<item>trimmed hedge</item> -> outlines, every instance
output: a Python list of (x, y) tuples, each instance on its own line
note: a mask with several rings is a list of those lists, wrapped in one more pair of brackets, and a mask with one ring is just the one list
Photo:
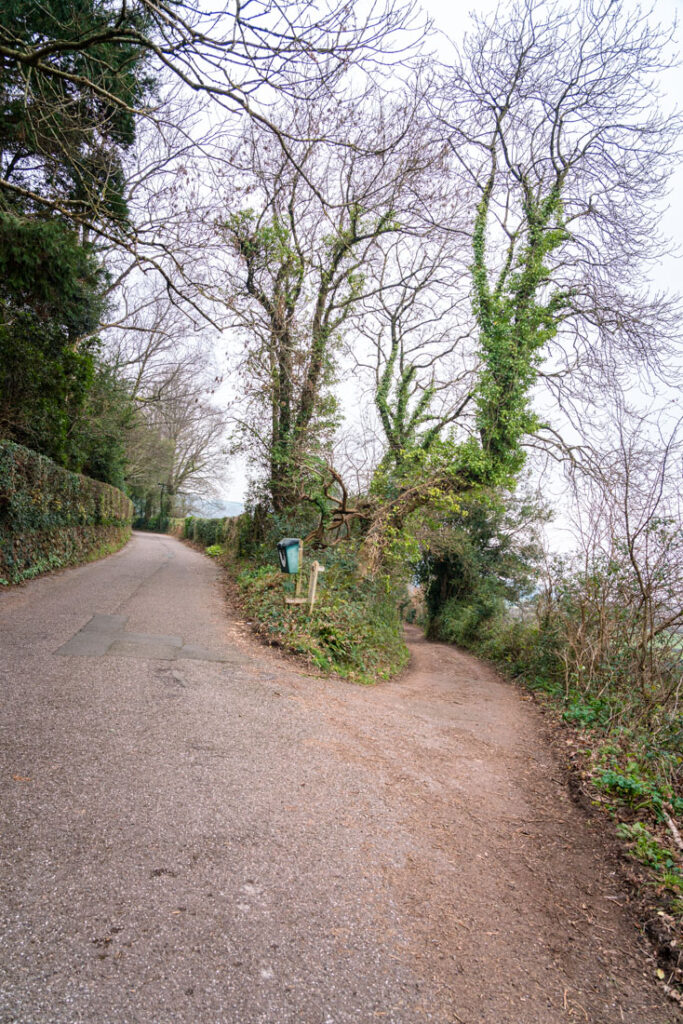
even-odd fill
[(224, 543), (226, 536), (227, 524), (231, 521), (229, 517), (210, 519), (188, 516), (184, 521), (183, 537), (205, 547)]
[(129, 537), (133, 513), (133, 503), (117, 488), (65, 470), (47, 458), (12, 442), (0, 441), (0, 584), (15, 583), (51, 569), (92, 559), (121, 547)]

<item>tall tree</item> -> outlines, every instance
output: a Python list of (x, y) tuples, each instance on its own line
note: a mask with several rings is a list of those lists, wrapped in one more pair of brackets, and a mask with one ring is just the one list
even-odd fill
[(584, 419), (590, 401), (622, 386), (635, 371), (660, 368), (678, 328), (676, 307), (646, 293), (647, 270), (667, 247), (657, 227), (681, 127), (680, 117), (660, 107), (656, 76), (671, 63), (670, 33), (653, 25), (643, 13), (605, 0), (563, 6), (540, 0), (526, 0), (487, 19), (477, 19), (452, 67), (444, 70), (439, 103), (434, 106), (464, 187), (474, 187), (477, 198), (471, 221), (473, 311), (484, 368), (477, 392), (478, 421), (483, 450), (499, 464), (507, 459), (513, 473), (520, 460), (519, 442), (533, 433), (553, 444), (558, 421), (546, 423), (530, 412), (529, 399), (536, 381), (546, 385), (556, 410), (582, 402)]
[[(548, 512), (535, 494), (497, 492), (463, 501), (459, 509), (445, 516), (421, 534), (423, 552), (417, 571), (423, 585), (430, 627), (433, 632), (448, 632), (448, 639), (465, 645), (475, 637), (480, 626), (503, 608), (506, 602), (516, 602), (533, 591), (542, 551), (538, 533), (539, 524), (548, 518)], [(448, 626), (441, 620), (446, 617)]]
[(0, 435), (30, 446), (75, 469), (80, 469), (79, 458), (69, 426), (82, 407), (93, 377), (96, 342), (92, 339), (102, 310), (102, 271), (90, 248), (81, 244), (72, 230), (56, 220), (24, 219), (5, 212), (0, 213)]
[[(2, 434), (32, 446), (74, 469), (86, 468), (104, 478), (120, 477), (120, 454), (93, 427), (93, 416), (107, 394), (118, 407), (104, 368), (97, 368), (97, 328), (104, 309), (107, 280), (92, 240), (94, 227), (119, 236), (128, 225), (123, 158), (135, 139), (136, 120), (133, 110), (152, 86), (145, 66), (146, 52), (129, 39), (108, 38), (116, 17), (108, 6), (89, 0), (51, 0), (39, 5), (11, 1), (4, 5), (0, 22), (0, 341), (2, 352)], [(121, 29), (140, 28), (140, 18), (123, 10), (119, 21)], [(64, 44), (78, 36), (89, 38), (89, 45), (80, 50)], [(88, 411), (88, 394), (97, 381), (97, 386)]]
[[(197, 268), (195, 237), (179, 252), (178, 185), (168, 180), (188, 172), (181, 162), (184, 151), (204, 152), (206, 118), (196, 134), (190, 121), (154, 96), (156, 86), (168, 93), (168, 83), (268, 127), (286, 153), (290, 142), (266, 112), (274, 90), (294, 96), (311, 90), (327, 96), (352, 65), (365, 61), (374, 66), (404, 59), (412, 8), (391, 2), (358, 16), (354, 3), (334, 1), (315, 9), (303, 0), (227, 4), (221, 11), (208, 11), (192, 2), (137, 0), (48, 0), (38, 5), (9, 0), (0, 16), (0, 211), (16, 224), (15, 240), (32, 245), (51, 234), (50, 251), (70, 245), (74, 253), (71, 263), (87, 261), (90, 272), (95, 242), (101, 255), (111, 259), (111, 247), (125, 247), (130, 255), (126, 265), (116, 262), (108, 290), (141, 265), (160, 274), (173, 302), (179, 296), (195, 309), (202, 287), (189, 277), (188, 263)], [(23, 382), (43, 364), (46, 379), (64, 379), (55, 431), (66, 433), (78, 393), (83, 398), (92, 364), (87, 333), (41, 346), (41, 335), (64, 337), (63, 324), (46, 329), (46, 306), (32, 312), (42, 327), (32, 335), (40, 357), (23, 361)], [(152, 163), (129, 159), (142, 118), (162, 139)], [(13, 297), (5, 287), (3, 323), (16, 342), (22, 295), (38, 289), (40, 282), (28, 280)], [(5, 432), (20, 432), (29, 412), (15, 404), (4, 408)], [(103, 306), (104, 277), (93, 272), (91, 306)], [(146, 189), (158, 202), (152, 218), (138, 204)], [(165, 216), (158, 216), (159, 178), (164, 175)], [(37, 266), (34, 253), (27, 253), (23, 275), (29, 278)], [(23, 261), (17, 243), (4, 261)], [(170, 239), (168, 209), (178, 230)], [(60, 449), (61, 441), (47, 441), (46, 448)], [(195, 248), (194, 262), (187, 258), (187, 248)], [(174, 133), (172, 151), (163, 152)], [(209, 316), (210, 302), (200, 312)], [(16, 363), (17, 353), (5, 351)]]
[(406, 58), (406, 47), (415, 34), (403, 35), (413, 22), (411, 7), (391, 2), (362, 16), (349, 0), (313, 8), (304, 0), (284, 0), (275, 4), (257, 0), (245, 6), (236, 0), (219, 11), (205, 10), (194, 2), (137, 0), (48, 0), (40, 5), (8, 0), (0, 19), (0, 79), (4, 102), (0, 141), (3, 154), (0, 187), (4, 196), (94, 224), (122, 218), (122, 181), (119, 154), (134, 139), (137, 116), (155, 117), (153, 107), (144, 104), (154, 79), (171, 77), (196, 94), (207, 96), (233, 112), (244, 111), (275, 128), (259, 105), (260, 88), (298, 95), (306, 88), (326, 89), (355, 62), (386, 63)]
[[(380, 107), (372, 117), (358, 102), (343, 103), (341, 111), (313, 103), (291, 110), (291, 132), (310, 137), (320, 136), (323, 125), (345, 122), (350, 144), (342, 147), (318, 141), (298, 144), (294, 163), (251, 126), (232, 153), (231, 194), (242, 186), (245, 208), (228, 216), (222, 229), (235, 257), (229, 272), (228, 297), (235, 325), (244, 340), (243, 372), (252, 382), (247, 394), (252, 409), (242, 421), (248, 441), (256, 442), (265, 459), (273, 508), (281, 511), (296, 500), (298, 475), (307, 456), (322, 453), (335, 410), (330, 390), (336, 371), (336, 354), (343, 335), (359, 315), (363, 298), (371, 287), (371, 266), (380, 238), (400, 231), (407, 215), (404, 187), (424, 166), (425, 158), (408, 136), (410, 110), (395, 109), (395, 120), (404, 123), (404, 142), (392, 148), (386, 114)], [(364, 150), (372, 138), (375, 155)], [(362, 137), (365, 147), (353, 144)]]
[(120, 10), (93, 0), (51, 0), (37, 5), (8, 0), (0, 20), (0, 89), (3, 101), (0, 122), (0, 202), (6, 210), (31, 215), (53, 212), (72, 223), (117, 226), (126, 221), (122, 154), (135, 140), (136, 112), (153, 85), (147, 67), (148, 52), (136, 39), (150, 21), (144, 9), (122, 6)]
[(478, 360), (472, 350), (467, 298), (453, 289), (453, 280), (464, 273), (462, 241), (438, 230), (412, 231), (386, 240), (373, 264), (373, 290), (365, 300), (356, 331), (369, 341), (368, 352), (362, 352), (355, 335), (350, 341), (351, 354), (360, 369), (370, 370), (375, 408), (386, 447), (376, 477), (376, 486), (381, 475), (399, 476), (408, 471), (415, 458), (425, 456), (453, 422), (461, 421), (471, 400)]
[[(471, 330), (481, 362), (474, 393), (476, 436), (455, 429), (445, 445), (432, 447), (433, 458), (421, 464), (421, 474), (377, 509), (366, 534), (364, 560), (369, 570), (379, 562), (388, 541), (409, 515), (437, 490), (459, 495), (474, 487), (512, 486), (524, 462), (524, 446), (535, 438), (550, 446), (563, 443), (557, 429), (565, 407), (581, 401), (587, 417), (591, 398), (626, 387), (629, 375), (643, 368), (662, 373), (677, 332), (677, 308), (641, 287), (645, 268), (664, 251), (657, 225), (681, 125), (680, 118), (660, 108), (656, 77), (669, 63), (669, 33), (651, 25), (641, 11), (628, 12), (614, 2), (589, 0), (567, 7), (541, 0), (524, 0), (516, 7), (476, 21), (452, 67), (445, 69), (432, 107), (450, 151), (453, 186), (464, 194), (474, 191), (469, 230), (471, 259), (467, 282), (472, 301)], [(533, 410), (534, 389), (543, 380), (555, 400), (547, 417)]]

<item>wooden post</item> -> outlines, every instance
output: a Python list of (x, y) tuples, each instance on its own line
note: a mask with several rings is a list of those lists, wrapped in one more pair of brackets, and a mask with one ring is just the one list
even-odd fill
[(318, 574), (325, 571), (324, 567), (317, 560), (312, 563), (311, 575), (310, 575), (308, 599), (309, 603), (309, 613), (311, 612), (316, 598)]
[(298, 570), (295, 591), (295, 597), (299, 598), (301, 595), (303, 576), (303, 540), (299, 540), (298, 559)]
[(309, 578), (308, 597), (301, 596), (303, 585), (303, 569), (302, 565), (303, 555), (303, 543), (300, 541), (299, 552), (299, 569), (294, 597), (285, 597), (285, 604), (290, 605), (301, 605), (308, 604), (310, 613), (315, 603), (317, 592), (318, 575), (326, 570), (316, 559), (312, 564)]

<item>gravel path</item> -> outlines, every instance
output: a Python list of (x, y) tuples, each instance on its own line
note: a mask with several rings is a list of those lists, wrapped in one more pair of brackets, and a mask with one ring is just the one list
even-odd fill
[(365, 1024), (550, 1024), (583, 1020), (595, 1024), (669, 1024), (682, 1018), (654, 980), (654, 967), (622, 905), (625, 899), (582, 812), (571, 803), (536, 709), (480, 663), (450, 648), (413, 639), (414, 661), (402, 680), (369, 689), (307, 675), (250, 639), (247, 627), (226, 609), (217, 568), (208, 558), (165, 536), (137, 535), (122, 552), (98, 563), (34, 581), (0, 595), (0, 1023), (5, 1024)]

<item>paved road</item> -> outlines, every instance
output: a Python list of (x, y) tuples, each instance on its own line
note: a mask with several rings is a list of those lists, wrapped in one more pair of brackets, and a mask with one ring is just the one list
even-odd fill
[(592, 1024), (666, 1024), (679, 1018), (652, 980), (653, 970), (621, 908), (622, 894), (556, 772), (535, 710), (471, 660), (440, 647), (416, 646), (416, 668), (398, 683), (370, 690), (307, 676), (250, 640), (245, 627), (227, 615), (215, 564), (170, 538), (138, 534), (123, 551), (99, 563), (38, 580), (0, 595), (0, 870), (0, 1023), (5, 1024), (291, 1024), (420, 1024), (539, 1024), (589, 1019)]

